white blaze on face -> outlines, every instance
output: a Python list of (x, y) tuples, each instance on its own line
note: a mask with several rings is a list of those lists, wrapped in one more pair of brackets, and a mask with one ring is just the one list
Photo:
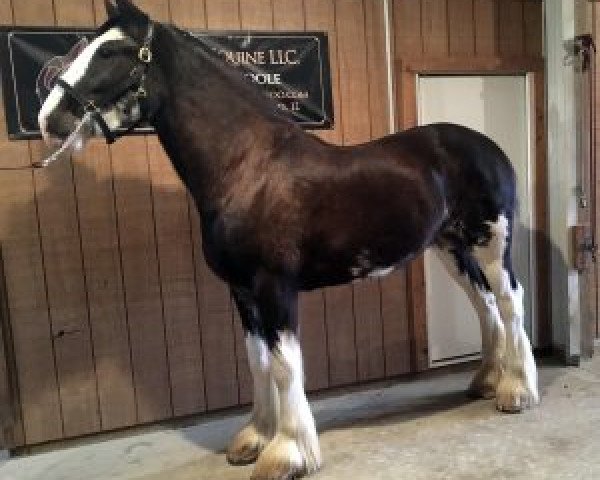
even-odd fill
[[(83, 78), (96, 51), (106, 42), (125, 39), (126, 37), (120, 28), (114, 27), (98, 37), (84, 49), (78, 57), (73, 62), (62, 76), (62, 79), (70, 85), (74, 86)], [(47, 130), (47, 121), (50, 115), (57, 107), (65, 94), (64, 90), (61, 86), (55, 85), (42, 106), (38, 116), (38, 122), (43, 136), (47, 141), (49, 138), (49, 134)]]

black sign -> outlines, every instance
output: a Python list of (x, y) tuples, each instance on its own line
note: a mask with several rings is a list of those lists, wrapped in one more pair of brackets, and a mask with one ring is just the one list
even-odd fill
[[(330, 128), (333, 124), (333, 113), (327, 35), (322, 32), (191, 32), (220, 59), (240, 70), (247, 80), (256, 84), (299, 124), (306, 128)], [(57, 78), (87, 44), (95, 32), (88, 30), (70, 29), (5, 27), (0, 30), (0, 63), (8, 134), (12, 138), (31, 138), (40, 136), (37, 120), (38, 111)], [(139, 133), (147, 133), (152, 129), (146, 127), (135, 130)]]

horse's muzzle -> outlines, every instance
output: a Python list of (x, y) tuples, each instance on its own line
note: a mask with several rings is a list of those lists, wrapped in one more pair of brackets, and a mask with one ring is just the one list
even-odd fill
[(48, 143), (60, 143), (66, 139), (76, 127), (80, 119), (69, 113), (61, 112), (52, 112), (46, 117), (41, 117), (38, 119), (41, 132), (44, 139)]

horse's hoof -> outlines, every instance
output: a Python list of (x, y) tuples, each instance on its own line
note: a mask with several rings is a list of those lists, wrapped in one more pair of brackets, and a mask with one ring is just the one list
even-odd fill
[(261, 454), (252, 473), (251, 480), (289, 480), (296, 479), (314, 472), (320, 468), (320, 460), (316, 459), (305, 459), (298, 447), (297, 442), (282, 435), (277, 435)]
[(247, 465), (255, 462), (270, 440), (264, 435), (258, 432), (253, 424), (248, 424), (235, 436), (228, 448), (226, 455), (227, 461), (232, 465)]
[(467, 394), (470, 398), (481, 399), (490, 399), (495, 398), (501, 372), (500, 368), (487, 365), (483, 365), (476, 373), (468, 389)]
[(508, 380), (503, 379), (499, 385), (496, 394), (496, 406), (499, 411), (507, 413), (519, 413), (526, 409), (535, 405), (539, 402), (539, 398), (537, 392), (531, 390), (524, 386), (522, 381), (514, 379)]

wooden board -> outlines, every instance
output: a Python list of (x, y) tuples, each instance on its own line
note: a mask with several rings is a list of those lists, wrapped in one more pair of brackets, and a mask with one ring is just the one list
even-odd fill
[(421, 0), (422, 6), (421, 26), (423, 43), (423, 51), (425, 55), (441, 57), (447, 55), (449, 46), (448, 30), (449, 28), (447, 14), (447, 5), (446, 0)]
[(108, 430), (136, 424), (135, 394), (133, 382), (129, 336), (120, 254), (118, 248), (119, 242), (110, 154), (103, 140), (99, 139), (89, 143), (84, 152), (74, 160), (74, 178), (79, 215), (81, 240), (96, 372), (100, 415), (102, 429)]
[(523, 10), (523, 4), (522, 0), (503, 0), (499, 3), (498, 18), (498, 29), (499, 33), (498, 48), (500, 55), (509, 56), (518, 56), (524, 54), (524, 33)]
[(393, 5), (394, 30), (396, 59), (407, 56), (411, 57), (420, 56), (423, 51), (422, 26), (421, 4), (420, 0), (394, 0)]
[(498, 5), (497, 0), (474, 0), (474, 15), (475, 37), (475, 54), (481, 56), (491, 56), (498, 53)]
[(135, 390), (138, 422), (147, 422), (169, 417), (172, 413), (165, 333), (165, 325), (163, 321), (156, 240), (154, 232), (153, 206), (149, 178), (149, 168), (145, 136), (123, 138), (111, 147), (111, 159), (115, 180), (115, 198), (120, 251), (124, 284)]
[(187, 195), (168, 158), (164, 152), (156, 137), (148, 138), (148, 148), (154, 210), (154, 217), (161, 286), (163, 316), (164, 316), (173, 410), (174, 415), (191, 414), (205, 409), (203, 366), (192, 243)]
[(475, 51), (475, 35), (474, 12), (474, 5), (473, 0), (448, 0), (447, 9), (448, 15), (449, 55), (473, 55)]

